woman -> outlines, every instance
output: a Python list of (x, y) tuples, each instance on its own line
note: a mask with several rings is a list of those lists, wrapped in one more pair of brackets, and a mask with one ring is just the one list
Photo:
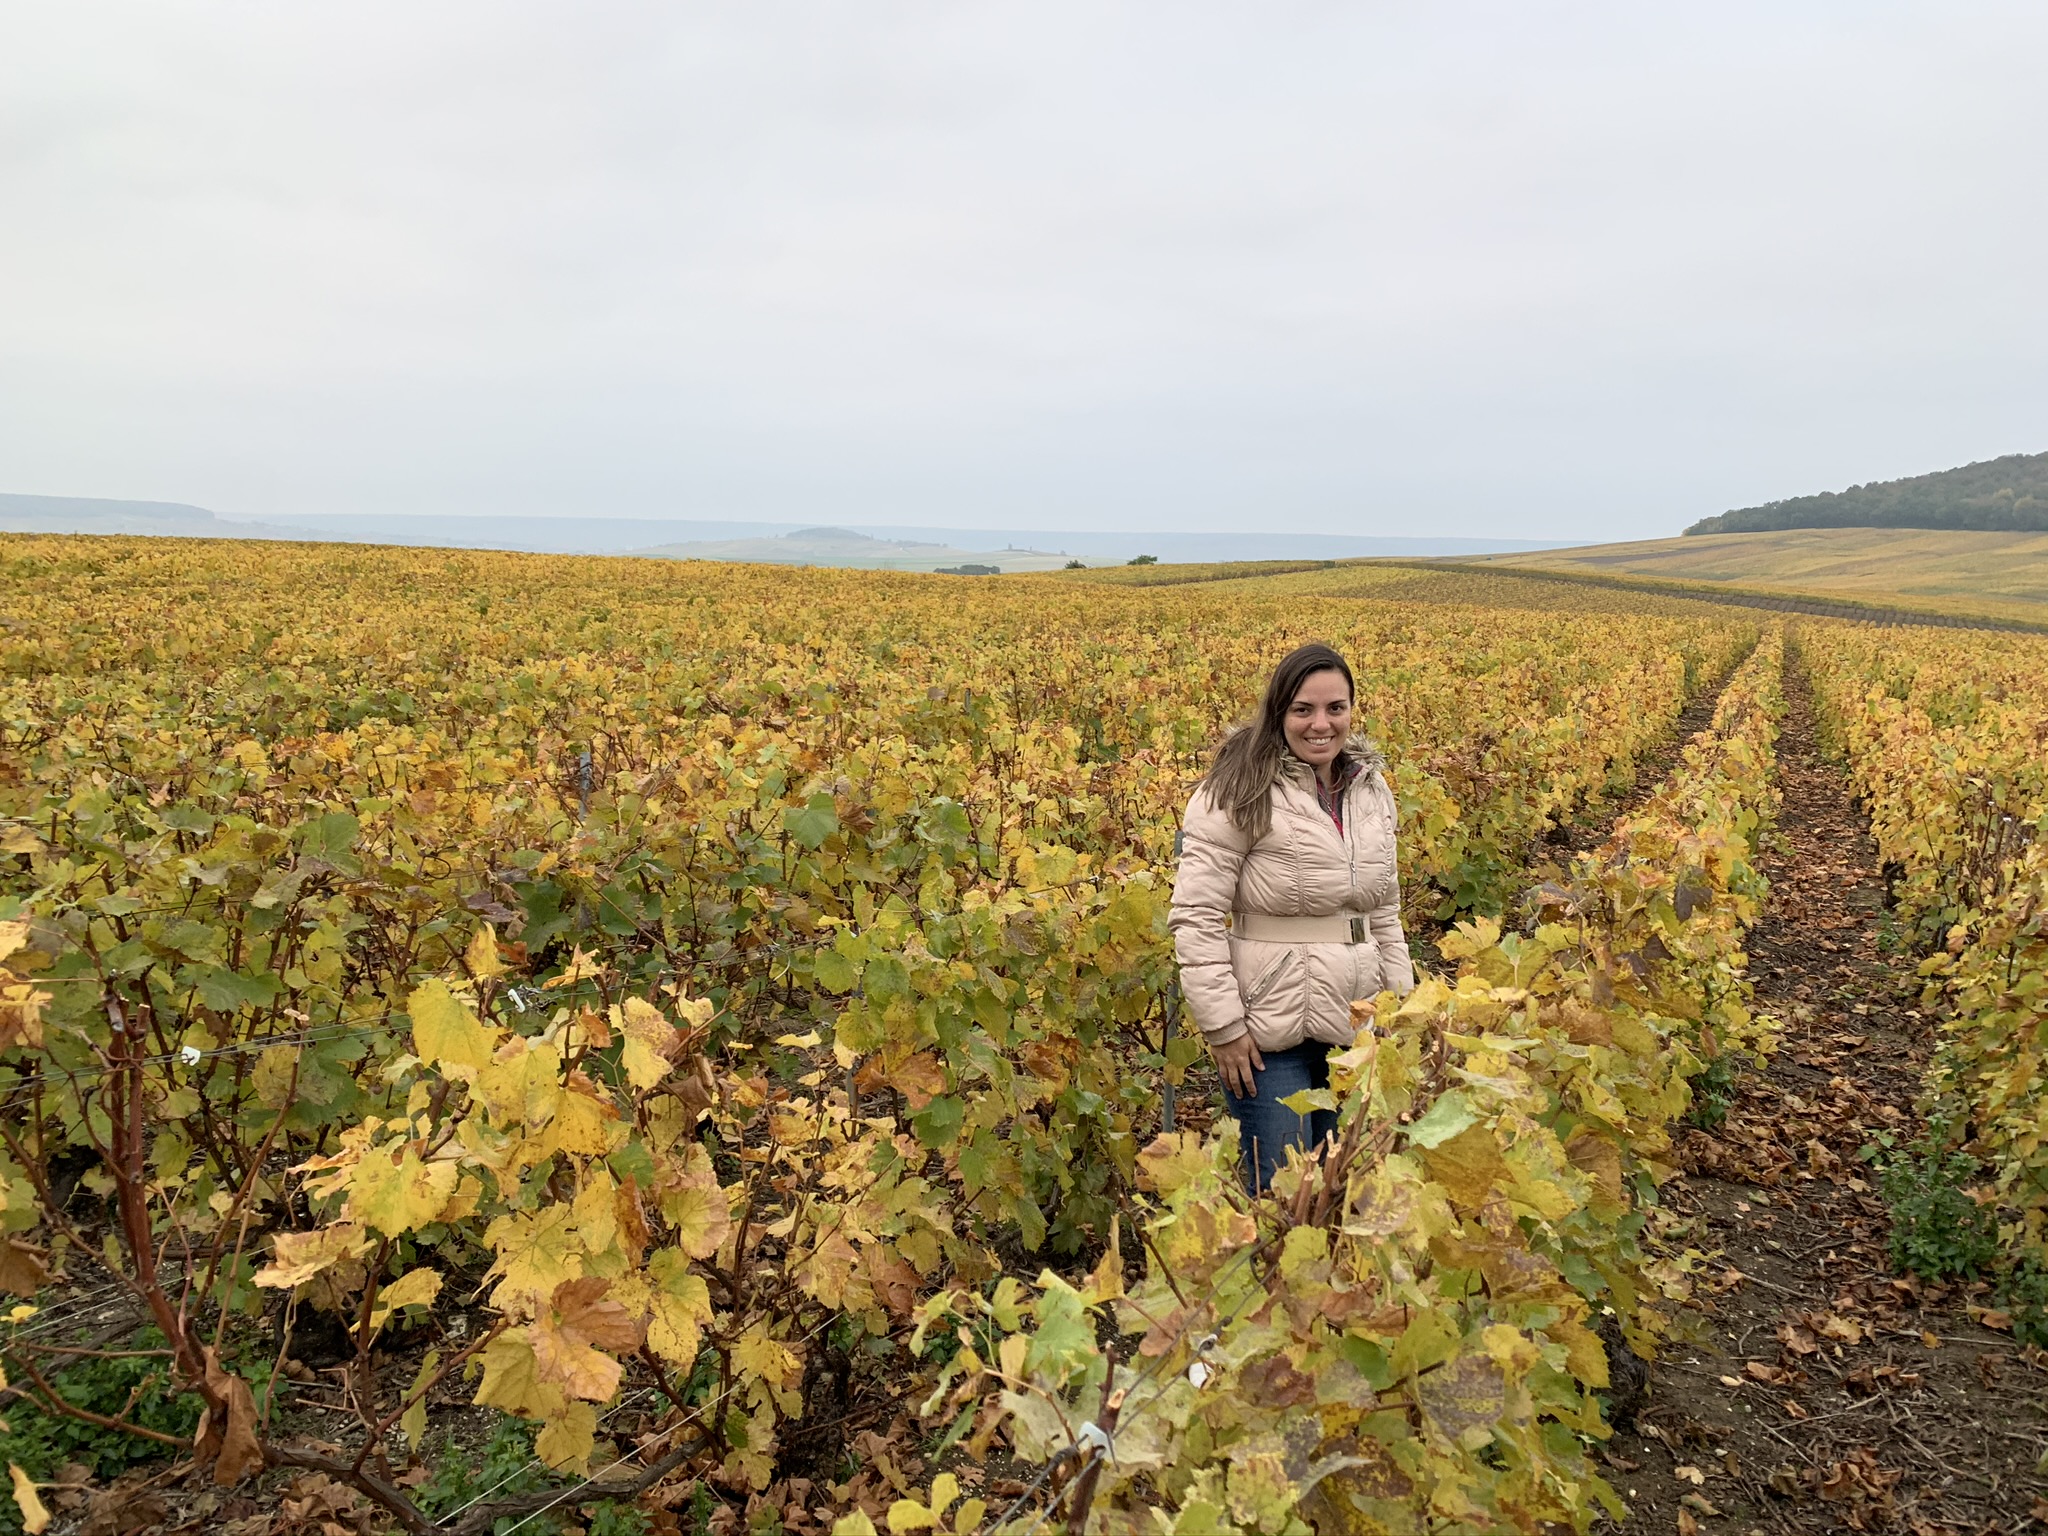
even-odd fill
[(1291, 1147), (1311, 1148), (1336, 1129), (1334, 1113), (1297, 1114), (1279, 1102), (1305, 1088), (1327, 1086), (1327, 1051), (1352, 1042), (1351, 1000), (1412, 988), (1413, 969), (1399, 915), (1394, 802), (1377, 749), (1352, 734), (1354, 683), (1348, 663), (1329, 646), (1310, 643), (1284, 657), (1269, 680), (1257, 719), (1230, 733), (1189, 805), (1171, 915), (1184, 997), (1217, 1062), (1230, 1111), (1239, 1123), (1249, 1185), (1263, 1191)]

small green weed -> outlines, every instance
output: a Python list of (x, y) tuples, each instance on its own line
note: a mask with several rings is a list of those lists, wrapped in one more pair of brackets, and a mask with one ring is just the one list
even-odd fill
[[(202, 1409), (198, 1395), (175, 1391), (169, 1358), (155, 1355), (119, 1355), (111, 1357), (80, 1357), (51, 1378), (59, 1396), (74, 1407), (106, 1417), (119, 1418), (188, 1442), (196, 1430)], [(169, 1449), (159, 1442), (51, 1412), (27, 1397), (10, 1405), (5, 1412), (6, 1431), (0, 1434), (0, 1463), (17, 1463), (33, 1480), (48, 1480), (69, 1462), (88, 1465), (99, 1480), (109, 1480), (136, 1463), (161, 1459)], [(13, 1500), (0, 1500), (0, 1533), (14, 1536), (23, 1529)], [(144, 1351), (164, 1348), (164, 1337), (154, 1329), (139, 1330), (126, 1347)]]
[(1689, 1080), (1693, 1101), (1687, 1115), (1687, 1123), (1702, 1129), (1713, 1130), (1724, 1124), (1735, 1099), (1735, 1091), (1741, 1075), (1741, 1062), (1732, 1054), (1722, 1054), (1709, 1060), (1701, 1072)]
[[(413, 1497), (423, 1512), (437, 1521), (484, 1499), (511, 1498), (551, 1487), (554, 1478), (533, 1455), (535, 1426), (505, 1415), (479, 1453), (448, 1441), (432, 1463), (429, 1478), (418, 1486)], [(530, 1518), (524, 1528), (534, 1536), (556, 1536), (560, 1526), (546, 1515)], [(498, 1523), (510, 1527), (511, 1517)]]
[(1974, 1199), (1967, 1187), (1982, 1174), (1981, 1164), (1965, 1153), (1948, 1149), (1938, 1127), (1931, 1127), (1926, 1137), (1906, 1148), (1894, 1148), (1888, 1135), (1864, 1151), (1879, 1173), (1880, 1190), (1891, 1217), (1889, 1253), (1895, 1268), (1931, 1280), (1971, 1277), (1989, 1272), (2000, 1255), (1995, 1211)]
[(632, 1506), (607, 1501), (592, 1508), (588, 1523), (588, 1536), (646, 1536), (652, 1525), (646, 1513)]
[(2000, 1300), (2012, 1317), (2014, 1337), (2022, 1344), (2037, 1349), (2048, 1348), (2048, 1271), (2031, 1258), (2008, 1270), (2001, 1283)]
[[(504, 1415), (479, 1453), (446, 1441), (431, 1466), (429, 1477), (414, 1492), (415, 1501), (430, 1518), (441, 1521), (472, 1504), (544, 1491), (556, 1487), (558, 1480), (534, 1455), (535, 1425)], [(590, 1508), (587, 1522), (588, 1536), (646, 1536), (651, 1524), (645, 1513), (631, 1506), (607, 1500)], [(494, 1536), (509, 1536), (515, 1529), (523, 1536), (561, 1536), (563, 1517), (574, 1512), (561, 1509), (525, 1516), (506, 1515), (493, 1523)]]

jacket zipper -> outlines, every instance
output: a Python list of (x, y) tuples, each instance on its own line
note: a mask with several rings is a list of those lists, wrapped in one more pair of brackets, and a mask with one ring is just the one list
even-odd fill
[(1340, 804), (1344, 814), (1344, 821), (1340, 833), (1346, 846), (1348, 883), (1347, 888), (1347, 905), (1356, 889), (1355, 860), (1355, 846), (1353, 842), (1351, 829), (1354, 818), (1348, 805), (1351, 786), (1356, 784), (1363, 775), (1358, 773), (1345, 788), (1343, 800)]
[[(1347, 907), (1356, 898), (1355, 846), (1352, 830), (1356, 818), (1349, 803), (1352, 788), (1365, 777), (1362, 772), (1354, 775), (1343, 796), (1342, 806), (1344, 817), (1340, 832), (1347, 853)], [(1346, 991), (1353, 997), (1357, 996), (1360, 979), (1360, 944), (1349, 945), (1350, 981)]]
[(1253, 981), (1251, 988), (1244, 994), (1243, 1001), (1247, 1008), (1257, 1003), (1269, 992), (1284, 967), (1296, 954), (1296, 950), (1290, 949), (1285, 951)]

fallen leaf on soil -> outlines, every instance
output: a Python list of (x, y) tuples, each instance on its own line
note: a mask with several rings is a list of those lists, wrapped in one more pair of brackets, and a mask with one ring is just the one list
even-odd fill
[(1862, 1328), (1854, 1322), (1831, 1313), (1812, 1319), (1816, 1333), (1849, 1346), (1860, 1344), (1864, 1336)]
[(1820, 1345), (1812, 1333), (1805, 1327), (1794, 1323), (1785, 1323), (1780, 1326), (1776, 1335), (1786, 1350), (1797, 1356), (1810, 1356), (1819, 1353)]
[(1744, 1368), (1745, 1374), (1756, 1381), (1771, 1383), (1778, 1383), (1785, 1380), (1788, 1373), (1781, 1368), (1761, 1362), (1752, 1361), (1747, 1363)]
[(1696, 1486), (1702, 1485), (1705, 1480), (1705, 1474), (1699, 1467), (1690, 1465), (1680, 1465), (1674, 1468), (1674, 1477), (1680, 1480), (1689, 1482)]
[(355, 1536), (367, 1527), (367, 1512), (362, 1506), (362, 1497), (356, 1490), (338, 1483), (324, 1473), (302, 1474), (293, 1481), (280, 1504), (287, 1528), (317, 1531), (323, 1536)]
[(169, 1516), (168, 1505), (162, 1495), (154, 1492), (137, 1493), (133, 1488), (123, 1488), (118, 1485), (92, 1498), (82, 1536), (124, 1536), (128, 1533), (163, 1523)]

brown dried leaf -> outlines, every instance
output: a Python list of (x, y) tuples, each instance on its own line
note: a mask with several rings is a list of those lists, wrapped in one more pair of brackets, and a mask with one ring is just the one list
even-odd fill
[(1864, 1336), (1863, 1329), (1857, 1324), (1834, 1313), (1828, 1313), (1810, 1319), (1817, 1334), (1852, 1347), (1860, 1344)]
[(212, 1426), (203, 1418), (200, 1433), (200, 1450), (213, 1457), (214, 1479), (217, 1486), (229, 1486), (262, 1469), (266, 1459), (257, 1434), (257, 1411), (252, 1388), (245, 1379), (224, 1369), (210, 1346), (204, 1351), (205, 1383), (210, 1393), (226, 1403), (227, 1415), (225, 1426)]
[(555, 1289), (550, 1309), (531, 1325), (529, 1336), (534, 1355), (536, 1377), (560, 1387), (570, 1396), (592, 1402), (606, 1402), (616, 1393), (623, 1369), (618, 1360), (604, 1351), (624, 1352), (638, 1349), (643, 1327), (621, 1304), (604, 1298), (611, 1281), (596, 1276), (562, 1281)]
[(862, 1255), (867, 1276), (878, 1298), (889, 1311), (900, 1318), (908, 1318), (916, 1306), (920, 1279), (916, 1272), (896, 1251), (892, 1245), (877, 1243), (866, 1248)]
[(14, 1237), (8, 1237), (0, 1246), (0, 1289), (16, 1295), (33, 1296), (47, 1283), (49, 1273), (44, 1252), (32, 1245)]
[(1776, 1335), (1786, 1351), (1793, 1355), (1803, 1357), (1815, 1355), (1820, 1352), (1820, 1345), (1811, 1332), (1803, 1326), (1795, 1323), (1785, 1323), (1780, 1326)]
[(947, 1090), (947, 1075), (944, 1065), (930, 1052), (920, 1052), (906, 1059), (889, 1074), (889, 1080), (903, 1095), (910, 1110), (919, 1113), (936, 1097)]

